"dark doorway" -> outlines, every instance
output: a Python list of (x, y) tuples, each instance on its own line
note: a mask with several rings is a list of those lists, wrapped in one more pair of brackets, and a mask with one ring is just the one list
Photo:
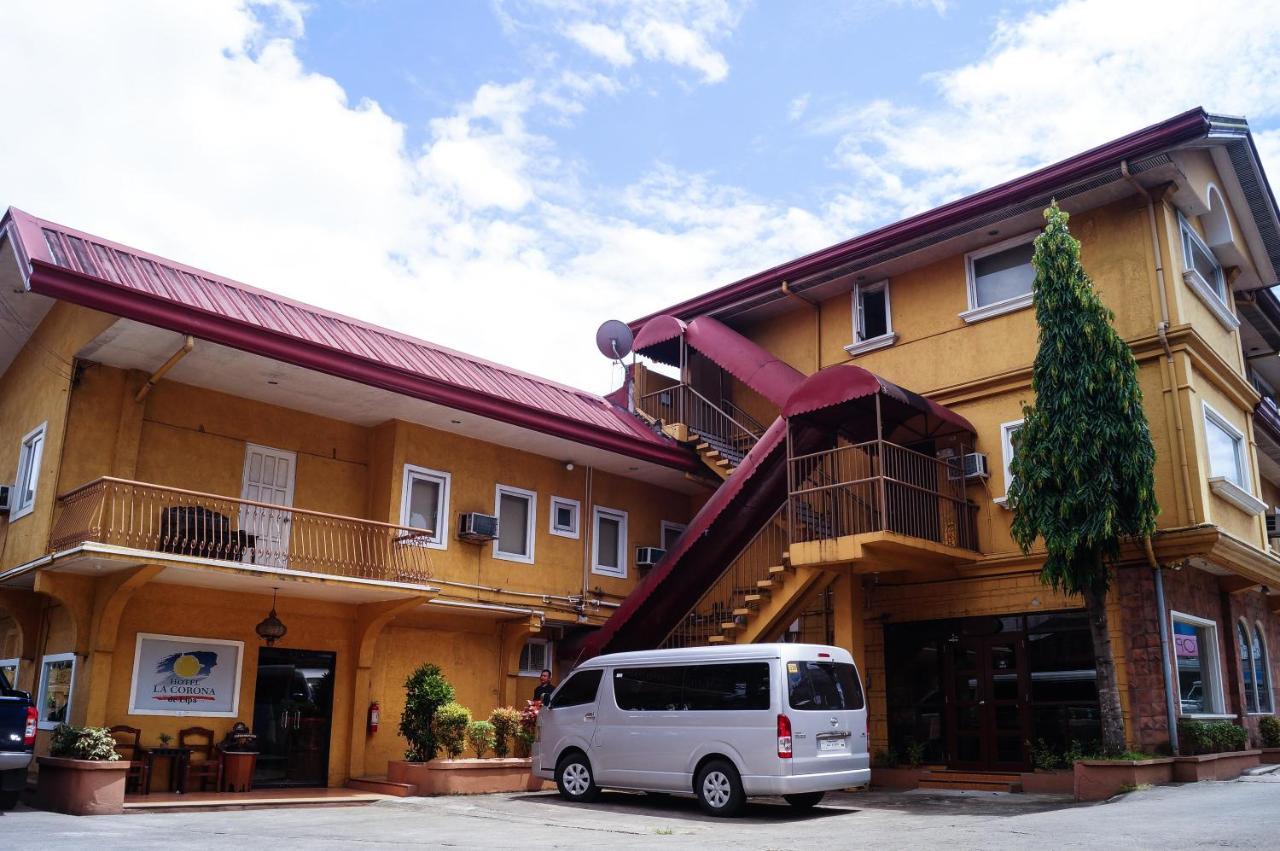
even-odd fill
[(952, 767), (959, 768), (1016, 771), (1027, 767), (1026, 747), (1029, 737), (1027, 704), (1028, 688), (1024, 636), (1020, 631), (987, 636), (963, 636), (954, 642), (952, 652), (947, 655), (949, 671), (947, 678), (949, 747)]
[(260, 749), (254, 780), (255, 787), (327, 786), (335, 656), (332, 652), (269, 648), (259, 650), (253, 727)]

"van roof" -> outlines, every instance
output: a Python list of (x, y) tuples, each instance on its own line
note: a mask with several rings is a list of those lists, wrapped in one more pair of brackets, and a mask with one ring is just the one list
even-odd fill
[(708, 646), (684, 648), (625, 652), (601, 655), (582, 663), (581, 668), (591, 668), (630, 663), (668, 663), (701, 661), (741, 661), (768, 658), (814, 658), (819, 653), (830, 653), (833, 661), (852, 662), (851, 654), (845, 649), (828, 645), (787, 643), (771, 643), (722, 646)]

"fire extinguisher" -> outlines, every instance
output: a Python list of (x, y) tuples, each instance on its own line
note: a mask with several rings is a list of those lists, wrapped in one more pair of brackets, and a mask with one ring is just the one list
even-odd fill
[(380, 721), (380, 707), (379, 702), (375, 701), (370, 704), (368, 712), (368, 720), (367, 724), (369, 733), (377, 733)]

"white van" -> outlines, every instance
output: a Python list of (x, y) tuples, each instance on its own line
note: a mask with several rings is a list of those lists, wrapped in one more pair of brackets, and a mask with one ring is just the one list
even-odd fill
[(865, 700), (859, 676), (850, 653), (837, 647), (799, 644), (755, 644), (609, 654), (584, 662), (557, 689), (539, 717), (532, 767), (539, 777), (556, 780), (561, 796), (572, 801), (592, 801), (603, 787), (656, 792), (694, 793), (704, 810), (719, 817), (737, 814), (751, 796), (782, 796), (797, 809), (818, 804), (826, 791), (869, 784), (870, 777)]

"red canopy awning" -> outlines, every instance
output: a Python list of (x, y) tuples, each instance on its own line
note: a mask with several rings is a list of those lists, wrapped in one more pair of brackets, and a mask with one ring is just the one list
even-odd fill
[(892, 405), (886, 412), (886, 421), (895, 425), (904, 424), (913, 419), (919, 421), (911, 425), (920, 435), (937, 436), (959, 433), (976, 434), (976, 430), (964, 417), (933, 401), (903, 388), (853, 364), (843, 364), (823, 369), (807, 378), (785, 403), (782, 413), (784, 418), (803, 417), (819, 420), (828, 419), (839, 421), (844, 415), (840, 409), (846, 404), (881, 392)]

